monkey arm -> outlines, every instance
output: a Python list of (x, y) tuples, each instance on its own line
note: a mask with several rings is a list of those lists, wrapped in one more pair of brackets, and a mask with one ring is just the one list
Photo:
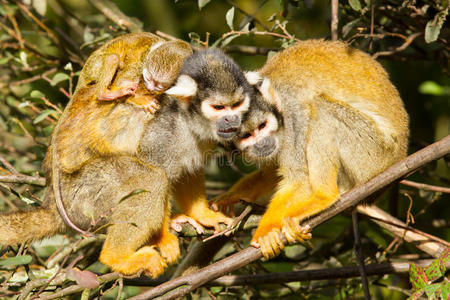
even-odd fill
[(251, 244), (256, 247), (260, 247), (263, 254), (266, 258), (274, 257), (285, 247), (280, 238), (280, 233), (283, 233), (289, 243), (301, 242), (311, 237), (309, 229), (299, 226), (301, 221), (320, 212), (328, 208), (338, 200), (339, 195), (337, 183), (337, 176), (338, 172), (336, 167), (330, 168), (317, 166), (314, 162), (309, 168), (309, 178), (302, 178), (305, 180), (283, 180), (280, 184), (280, 189), (276, 192), (271, 201), (266, 212), (263, 216), (255, 233), (252, 239)]
[(281, 178), (277, 172), (277, 167), (273, 166), (269, 166), (260, 169), (249, 174), (242, 178), (237, 182), (226, 192), (213, 199), (213, 208), (216, 209), (222, 208), (223, 211), (227, 210), (232, 212), (232, 207), (241, 200), (251, 203), (253, 203), (258, 199), (266, 196), (270, 196), (275, 190)]
[(205, 190), (204, 175), (202, 171), (192, 174), (185, 174), (174, 186), (174, 195), (179, 207), (185, 214), (204, 226), (209, 227), (214, 227), (215, 231), (219, 233), (220, 229), (219, 224), (223, 223), (229, 226), (232, 222), (232, 220), (221, 213), (211, 210), (208, 206)]

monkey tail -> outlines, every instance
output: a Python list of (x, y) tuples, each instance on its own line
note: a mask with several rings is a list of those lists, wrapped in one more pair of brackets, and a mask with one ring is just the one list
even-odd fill
[(13, 245), (34, 240), (38, 240), (56, 234), (56, 233), (66, 231), (66, 227), (57, 210), (53, 203), (49, 206), (46, 206), (22, 212), (16, 212), (0, 215), (0, 245)]

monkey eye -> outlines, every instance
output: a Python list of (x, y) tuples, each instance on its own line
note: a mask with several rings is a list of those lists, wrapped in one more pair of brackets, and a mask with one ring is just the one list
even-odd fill
[(267, 121), (265, 121), (259, 125), (258, 128), (260, 130), (261, 130), (266, 127), (267, 123)]
[(222, 110), (226, 107), (223, 105), (212, 105), (212, 107), (216, 110)]
[(249, 138), (251, 135), (251, 133), (246, 133), (242, 135), (241, 138), (244, 139)]
[(243, 100), (239, 100), (239, 101), (233, 104), (232, 103), (232, 108), (235, 108), (239, 106), (243, 103)]

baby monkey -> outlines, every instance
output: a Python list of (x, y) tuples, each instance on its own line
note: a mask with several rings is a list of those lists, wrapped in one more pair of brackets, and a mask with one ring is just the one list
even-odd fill
[[(134, 44), (130, 43), (130, 35), (116, 39), (97, 50), (88, 60), (84, 69), (84, 76), (79, 79), (87, 82), (81, 82), (81, 86), (96, 84), (97, 101), (112, 101), (128, 96), (126, 101), (144, 109), (151, 113), (155, 113), (159, 104), (157, 97), (171, 86), (175, 81), (185, 58), (192, 54), (192, 50), (188, 43), (180, 40), (170, 41), (164, 41), (153, 35), (147, 33)], [(142, 77), (146, 89), (137, 90)]]
[(368, 55), (341, 42), (330, 42), (318, 40), (301, 42), (273, 56), (259, 72), (248, 74), (249, 81), (257, 86), (258, 90), (236, 140), (236, 145), (247, 157), (261, 165), (261, 169), (240, 180), (226, 193), (217, 199), (217, 205), (231, 205), (241, 199), (251, 201), (275, 191), (251, 242), (252, 246), (259, 247), (266, 258), (274, 257), (285, 247), (280, 237), (281, 232), (290, 244), (310, 238), (309, 228), (300, 227), (301, 221), (330, 207), (339, 199), (339, 195), (357, 185), (364, 183), (406, 155), (408, 135), (408, 117), (398, 93), (382, 67)]

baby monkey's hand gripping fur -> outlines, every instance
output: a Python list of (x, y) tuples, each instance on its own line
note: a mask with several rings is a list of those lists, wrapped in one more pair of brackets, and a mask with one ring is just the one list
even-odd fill
[[(408, 135), (408, 117), (397, 91), (380, 65), (368, 55), (341, 42), (331, 42), (313, 40), (301, 42), (273, 56), (259, 72), (247, 74), (249, 81), (257, 85), (259, 92), (249, 111), (247, 120), (243, 124), (235, 145), (247, 156), (264, 166), (258, 173), (242, 178), (217, 204), (231, 204), (238, 199), (235, 195), (247, 195), (247, 200), (253, 201), (267, 191), (266, 187), (259, 193), (248, 193), (247, 187), (259, 188), (267, 185), (276, 186), (275, 192), (250, 244), (260, 248), (266, 258), (276, 256), (284, 246), (280, 238), (281, 232), (290, 243), (309, 238), (308, 229), (299, 225), (301, 221), (328, 208), (338, 200), (339, 195), (355, 186), (365, 182), (395, 162), (406, 156)], [(275, 174), (274, 165), (278, 168)]]

